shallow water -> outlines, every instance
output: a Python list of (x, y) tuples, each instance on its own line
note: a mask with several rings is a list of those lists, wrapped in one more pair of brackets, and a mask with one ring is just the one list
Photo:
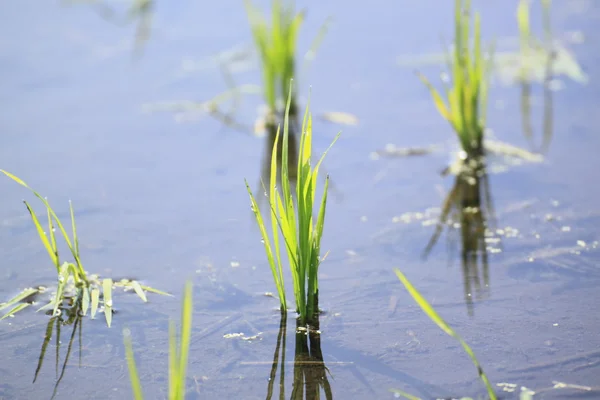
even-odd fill
[[(435, 218), (453, 178), (438, 175), (451, 158), (452, 134), (411, 69), (396, 66), (396, 56), (437, 52), (440, 32), (450, 38), (452, 2), (442, 6), (431, 0), (408, 5), (376, 0), (367, 10), (335, 1), (310, 6), (301, 46), (306, 49), (321, 22), (331, 15), (335, 19), (314, 63), (299, 82), (304, 95), (312, 85), (311, 108), (316, 114), (336, 109), (356, 114), (361, 119), (358, 127), (341, 127), (344, 133), (327, 158), (326, 167), (338, 189), (330, 200), (323, 247), (331, 252), (321, 269), (321, 346), (334, 398), (392, 398), (389, 388), (397, 388), (425, 397), (484, 394), (475, 370), (456, 343), (437, 329), (416, 307), (392, 272), (398, 266), (472, 347), (493, 383), (508, 382), (536, 389), (550, 387), (553, 381), (600, 387), (600, 315), (593, 310), (599, 299), (597, 176), (599, 136), (596, 108), (600, 103), (597, 23), (600, 9), (593, 1), (554, 1), (554, 25), (558, 37), (574, 30), (583, 33), (584, 43), (569, 45), (591, 80), (586, 87), (563, 78), (564, 88), (554, 94), (554, 136), (544, 163), (526, 164), (489, 176), (499, 230), (516, 234), (503, 236), (503, 252), (489, 256), (490, 287), (483, 299), (475, 299), (471, 314), (465, 304), (462, 271), (456, 251), (450, 265), (444, 235), (426, 262), (420, 256), (435, 228), (418, 218), (400, 218), (403, 214), (430, 211)], [(242, 180), (258, 181), (264, 143), (261, 139), (227, 128), (210, 118), (178, 124), (170, 113), (142, 114), (142, 104), (164, 101), (207, 100), (226, 88), (217, 67), (183, 74), (183, 60), (202, 60), (237, 44), (251, 44), (243, 7), (237, 2), (158, 2), (151, 38), (140, 61), (131, 61), (132, 27), (118, 29), (85, 6), (69, 7), (23, 0), (0, 5), (0, 125), (3, 129), (0, 168), (13, 172), (50, 199), (57, 212), (68, 214), (68, 198), (74, 202), (86, 270), (107, 276), (132, 277), (179, 296), (186, 279), (193, 279), (195, 311), (188, 384), (190, 398), (265, 398), (279, 327), (277, 301), (262, 294), (274, 290)], [(131, 396), (122, 341), (122, 328), (130, 328), (147, 398), (164, 398), (167, 385), (168, 319), (179, 317), (179, 299), (151, 295), (148, 305), (129, 294), (118, 294), (113, 328), (105, 328), (102, 318), (83, 320), (80, 368), (78, 349), (74, 349), (56, 398), (120, 399)], [(53, 271), (21, 200), (33, 196), (4, 178), (0, 211), (0, 295), (4, 300), (29, 285), (53, 283)], [(0, 398), (49, 398), (56, 381), (53, 343), (36, 382), (32, 382), (48, 318), (28, 311), (0, 323), (0, 368)], [(498, 139), (519, 146), (528, 146), (522, 134), (518, 86), (497, 86), (492, 94), (488, 121)], [(488, 35), (515, 36), (514, 6), (498, 0), (479, 5)], [(443, 151), (420, 157), (372, 160), (370, 154), (390, 143), (403, 147), (441, 144)], [(323, 151), (340, 128), (331, 124), (315, 122), (315, 150)], [(251, 126), (261, 99), (249, 96), (236, 117)], [(289, 320), (285, 362), (294, 360), (293, 319)], [(261, 83), (257, 69), (237, 73), (238, 83)], [(537, 89), (533, 117), (540, 142), (541, 100)], [(261, 333), (258, 340), (224, 339), (225, 334), (242, 332), (249, 337)], [(291, 394), (293, 364), (286, 364), (286, 397)], [(549, 391), (539, 398), (564, 398), (568, 391)], [(440, 68), (423, 65), (422, 71), (433, 77)], [(70, 329), (63, 328), (62, 358)]]

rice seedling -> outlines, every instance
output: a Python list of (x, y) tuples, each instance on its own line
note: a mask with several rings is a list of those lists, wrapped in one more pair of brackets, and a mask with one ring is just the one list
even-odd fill
[(486, 113), (489, 83), (489, 77), (492, 65), (492, 49), (490, 49), (488, 58), (483, 54), (481, 40), (481, 21), (479, 13), (475, 13), (474, 19), (473, 44), (470, 44), (471, 13), (470, 0), (455, 0), (454, 31), (455, 29), (454, 48), (451, 53), (447, 55), (448, 67), (451, 72), (451, 87), (445, 87), (446, 101), (423, 74), (417, 73), (421, 80), (428, 88), (438, 111), (451, 125), (458, 137), (464, 154), (463, 158), (478, 159), (484, 155), (483, 138), (486, 125)]
[[(22, 180), (9, 172), (0, 170), (5, 175), (17, 183), (30, 190), (44, 205), (46, 210), (47, 226), (46, 231), (38, 217), (29, 203), (24, 201), (26, 207), (34, 224), (39, 237), (55, 268), (58, 278), (57, 288), (50, 301), (37, 311), (51, 310), (51, 316), (59, 315), (65, 303), (71, 300), (72, 306), (76, 307), (85, 316), (89, 309), (92, 320), (98, 311), (103, 312), (109, 328), (112, 321), (113, 307), (112, 294), (113, 288), (118, 287), (128, 290), (133, 290), (145, 303), (147, 300), (145, 292), (152, 292), (164, 295), (169, 295), (159, 290), (146, 286), (135, 280), (122, 280), (116, 283), (110, 278), (100, 279), (99, 275), (91, 275), (86, 272), (82, 263), (73, 206), (69, 204), (71, 224), (71, 236), (67, 231), (65, 227), (47, 200), (29, 186)], [(0, 304), (0, 311), (5, 309), (10, 308), (0, 319), (6, 318), (34, 304), (36, 296), (45, 292), (45, 287), (25, 288), (16, 296), (6, 302)], [(57, 227), (73, 258), (71, 262), (66, 261), (61, 262), (56, 232)]]
[(544, 43), (536, 38), (531, 32), (530, 17), (530, 2), (527, 0), (520, 0), (518, 5), (516, 14), (519, 33), (519, 38), (521, 62), (520, 64), (521, 70), (521, 80), (529, 80), (530, 71), (535, 68), (536, 58), (540, 54), (544, 55), (544, 58), (548, 60), (546, 64), (555, 57), (553, 49), (550, 12), (551, 6), (551, 0), (542, 0), (543, 14)]
[(516, 13), (519, 32), (520, 54), (521, 60), (519, 78), (521, 90), (520, 98), (523, 129), (524, 136), (534, 148), (534, 131), (531, 120), (531, 105), (532, 87), (531, 83), (541, 62), (545, 65), (543, 81), (543, 109), (542, 128), (543, 136), (539, 151), (545, 154), (553, 137), (553, 96), (551, 86), (551, 82), (553, 75), (553, 65), (558, 57), (553, 45), (550, 14), (551, 0), (542, 0), (543, 11), (544, 45), (531, 33), (530, 22), (530, 6), (528, 0), (520, 0)]
[[(300, 140), (300, 150), (297, 165), (297, 182), (295, 186), (296, 204), (295, 206), (290, 181), (291, 175), (288, 167), (290, 110), (292, 99), (292, 88), (291, 85), (285, 113), (282, 146), (281, 190), (277, 188), (278, 177), (276, 159), (276, 154), (280, 137), (279, 130), (276, 135), (271, 157), (270, 179), (266, 193), (270, 205), (271, 228), (272, 239), (270, 239), (265, 222), (255, 197), (246, 180), (246, 186), (250, 197), (252, 210), (255, 215), (280, 301), (281, 311), (285, 312), (288, 308), (286, 299), (283, 272), (283, 263), (281, 258), (279, 232), (281, 232), (291, 271), (297, 312), (302, 325), (311, 321), (318, 311), (317, 299), (318, 293), (318, 270), (321, 262), (320, 253), (320, 246), (323, 233), (329, 176), (326, 178), (319, 210), (315, 220), (313, 210), (315, 204), (319, 169), (328, 149), (321, 157), (313, 169), (311, 165), (312, 139), (312, 117), (307, 106), (305, 111)], [(339, 133), (331, 145), (338, 139)]]
[[(413, 299), (433, 322), (448, 335), (456, 339), (461, 345), (466, 353), (468, 354), (477, 370), (479, 376), (486, 388), (490, 400), (496, 400), (497, 397), (486, 374), (485, 374), (481, 365), (470, 347), (447, 323), (435, 310), (423, 296), (419, 292), (399, 269), (395, 269), (395, 273)], [(394, 389), (393, 391), (400, 395), (413, 400), (419, 398), (407, 394), (401, 391)]]
[[(175, 322), (170, 320), (169, 329), (169, 387), (168, 400), (183, 400), (185, 397), (185, 383), (191, 334), (193, 303), (192, 294), (192, 282), (187, 282), (185, 286), (182, 302), (181, 321), (181, 325), (179, 337), (179, 343), (177, 343), (177, 338)], [(140, 381), (134, 356), (131, 334), (128, 329), (124, 329), (123, 333), (127, 362), (133, 394), (135, 400), (143, 400), (143, 395), (142, 386)]]
[[(291, 93), (289, 101), (288, 123), (290, 131), (288, 141), (289, 149), (288, 160), (289, 164), (288, 168), (291, 177), (294, 181), (296, 172), (294, 167), (297, 163), (298, 151), (297, 134), (299, 127), (297, 94), (291, 85), (292, 79), (297, 79), (296, 63), (297, 41), (300, 28), (304, 20), (304, 11), (296, 12), (293, 1), (281, 0), (273, 0), (271, 4), (270, 26), (267, 21), (269, 17), (265, 15), (249, 0), (245, 0), (245, 5), (255, 46), (259, 55), (263, 85), (263, 96), (267, 107), (264, 119), (264, 127), (268, 135), (267, 145), (265, 155), (271, 156), (279, 125), (284, 118), (286, 96)], [(325, 33), (325, 23), (314, 41), (309, 54), (313, 56)], [(280, 147), (277, 153), (277, 164), (282, 165), (282, 151)], [(263, 178), (268, 177), (267, 171), (263, 169)], [(263, 165), (270, 165), (267, 161)]]

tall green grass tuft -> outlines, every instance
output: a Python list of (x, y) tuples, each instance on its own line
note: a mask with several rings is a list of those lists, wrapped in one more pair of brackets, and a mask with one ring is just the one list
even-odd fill
[(447, 54), (448, 62), (451, 73), (451, 86), (445, 88), (445, 99), (423, 74), (418, 74), (423, 83), (428, 87), (438, 111), (451, 125), (458, 137), (462, 148), (467, 158), (476, 159), (484, 155), (483, 138), (486, 121), (486, 113), (493, 49), (490, 49), (488, 58), (483, 54), (481, 40), (481, 22), (480, 15), (476, 12), (474, 17), (473, 40), (471, 45), (471, 13), (470, 0), (455, 0), (454, 31), (455, 29), (454, 47), (451, 53)]
[[(298, 33), (304, 18), (304, 12), (295, 13), (293, 2), (285, 2), (281, 0), (272, 0), (271, 26), (267, 23), (267, 18), (248, 0), (244, 0), (255, 44), (259, 54), (263, 75), (264, 95), (266, 103), (270, 110), (277, 110), (277, 102), (291, 92), (291, 80), (295, 78), (297, 42)], [(295, 94), (291, 102), (291, 109), (296, 110)]]
[[(286, 112), (286, 97), (291, 93), (288, 110), (289, 142), (288, 167), (292, 180), (296, 179), (296, 171), (294, 167), (297, 163), (298, 151), (297, 137), (300, 126), (297, 95), (291, 84), (292, 80), (297, 80), (297, 48), (299, 32), (305, 17), (304, 11), (297, 12), (293, 0), (272, 0), (271, 5), (271, 15), (264, 14), (249, 0), (244, 1), (255, 46), (259, 55), (262, 74), (264, 100), (267, 106), (267, 111), (264, 120), (264, 126), (268, 136), (266, 154), (271, 155), (271, 150), (275, 145), (275, 137)], [(326, 23), (315, 38), (308, 54), (313, 56), (326, 31)], [(280, 141), (277, 156), (277, 164), (282, 165), (282, 150)], [(263, 179), (267, 179), (268, 171), (263, 170)], [(268, 160), (264, 165), (269, 165)]]
[[(466, 353), (468, 354), (477, 370), (478, 374), (485, 386), (489, 397), (492, 400), (496, 400), (497, 397), (487, 376), (484, 372), (483, 369), (469, 345), (448, 325), (429, 303), (412, 284), (400, 270), (396, 269), (395, 272), (397, 276), (414, 300), (434, 323), (448, 335), (456, 339), (461, 345)], [(413, 400), (419, 398), (394, 389), (393, 391), (400, 395)]]
[[(178, 345), (175, 324), (170, 320), (169, 329), (169, 400), (183, 400), (185, 397), (185, 383), (191, 334), (193, 303), (191, 282), (187, 282), (184, 290), (184, 294), (182, 302), (181, 323), (181, 328)], [(127, 361), (134, 398), (136, 400), (142, 400), (144, 397), (134, 357), (131, 335), (129, 329), (124, 329), (123, 334)]]
[(282, 151), (281, 189), (277, 188), (278, 176), (275, 156), (280, 138), (279, 129), (277, 132), (273, 149), (268, 187), (265, 191), (269, 201), (272, 239), (268, 236), (267, 227), (255, 197), (246, 180), (246, 185), (251, 201), (251, 206), (256, 218), (279, 297), (282, 313), (288, 309), (285, 291), (283, 262), (280, 253), (281, 246), (279, 232), (281, 233), (292, 275), (296, 307), (301, 323), (309, 323), (317, 314), (318, 278), (318, 269), (321, 261), (320, 248), (324, 225), (329, 177), (326, 178), (319, 209), (316, 215), (313, 211), (315, 203), (319, 169), (328, 149), (321, 157), (313, 169), (311, 165), (312, 139), (312, 118), (307, 105), (303, 121), (297, 165), (297, 181), (295, 187), (295, 204), (290, 181), (290, 171), (288, 166), (289, 128), (292, 89), (291, 85), (284, 120)]
[[(70, 302), (85, 316), (89, 309), (92, 319), (102, 306), (107, 325), (111, 326), (113, 309), (112, 293), (113, 287), (121, 287), (134, 290), (143, 301), (147, 301), (145, 291), (166, 295), (167, 293), (145, 286), (134, 280), (123, 280), (116, 282), (109, 278), (101, 279), (96, 275), (88, 275), (82, 263), (73, 207), (69, 204), (71, 224), (71, 235), (67, 230), (47, 200), (29, 186), (21, 179), (6, 171), (0, 170), (5, 175), (14, 181), (32, 191), (35, 196), (43, 203), (46, 209), (47, 225), (45, 230), (30, 204), (24, 201), (40, 239), (54, 266), (58, 277), (57, 289), (49, 303), (42, 307), (37, 311), (52, 310), (51, 315), (56, 316), (60, 314), (64, 302)], [(26, 289), (8, 301), (0, 304), (0, 310), (12, 307), (0, 320), (13, 315), (33, 304), (33, 298), (44, 292), (44, 287)], [(62, 261), (57, 241), (56, 228), (64, 240), (74, 261)]]

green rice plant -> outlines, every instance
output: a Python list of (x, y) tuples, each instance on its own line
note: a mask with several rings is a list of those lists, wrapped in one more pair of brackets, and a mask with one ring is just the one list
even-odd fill
[(531, 31), (530, 20), (530, 0), (520, 0), (517, 9), (516, 15), (519, 32), (519, 36), (521, 63), (521, 80), (529, 80), (530, 71), (535, 67), (536, 59), (541, 54), (545, 55), (545, 59), (553, 59), (551, 19), (550, 17), (551, 5), (551, 0), (542, 0), (543, 16), (544, 42), (534, 36)]
[[(395, 273), (404, 286), (415, 301), (433, 322), (448, 335), (454, 337), (461, 345), (466, 353), (468, 354), (477, 370), (480, 377), (486, 387), (488, 395), (491, 400), (496, 400), (497, 397), (488, 379), (470, 346), (448, 325), (429, 303), (419, 292), (399, 269), (395, 269)], [(417, 397), (405, 394), (404, 392), (394, 389), (393, 391), (410, 399), (418, 399)]]
[(542, 0), (544, 38), (543, 42), (532, 34), (530, 26), (530, 4), (528, 0), (520, 0), (516, 14), (519, 31), (520, 52), (519, 81), (521, 88), (521, 107), (523, 131), (526, 138), (534, 147), (534, 131), (531, 119), (531, 110), (532, 82), (538, 77), (543, 79), (543, 115), (542, 130), (543, 134), (542, 141), (539, 151), (544, 154), (549, 147), (553, 134), (553, 95), (550, 82), (553, 76), (554, 65), (558, 58), (559, 53), (553, 44), (550, 13), (551, 0)]
[[(191, 334), (193, 303), (192, 294), (192, 283), (188, 281), (185, 286), (182, 303), (181, 322), (181, 327), (178, 345), (177, 340), (175, 321), (170, 321), (169, 328), (169, 400), (181, 400), (185, 398), (185, 383)], [(129, 329), (124, 329), (123, 334), (127, 361), (134, 398), (134, 400), (143, 400), (143, 392), (134, 357), (131, 335)]]
[[(268, 21), (268, 16), (263, 14), (250, 0), (244, 0), (253, 38), (259, 56), (263, 79), (263, 94), (268, 110), (265, 120), (265, 127), (271, 136), (274, 137), (279, 123), (283, 120), (284, 108), (287, 94), (291, 92), (292, 96), (289, 115), (293, 123), (292, 128), (294, 133), (297, 129), (297, 122), (298, 106), (297, 97), (290, 83), (293, 79), (297, 79), (296, 63), (297, 57), (297, 41), (300, 28), (304, 20), (305, 11), (296, 12), (294, 2), (290, 0), (273, 0), (271, 4), (270, 25)], [(324, 36), (327, 26), (326, 22), (315, 38), (307, 55), (313, 57)]]
[[(292, 275), (296, 307), (301, 323), (308, 323), (318, 311), (316, 303), (318, 292), (318, 269), (321, 261), (320, 248), (324, 225), (329, 177), (326, 178), (318, 215), (313, 213), (315, 203), (319, 169), (328, 149), (321, 157), (313, 169), (311, 165), (312, 139), (312, 117), (307, 106), (304, 115), (297, 166), (297, 182), (295, 186), (296, 205), (293, 198), (288, 165), (289, 118), (292, 95), (291, 85), (284, 120), (282, 154), (281, 191), (277, 187), (277, 168), (275, 156), (280, 138), (278, 129), (272, 152), (270, 179), (267, 195), (270, 209), (272, 240), (270, 239), (265, 222), (255, 197), (246, 180), (246, 186), (250, 197), (252, 210), (256, 217), (273, 277), (278, 293), (282, 312), (287, 310), (283, 272), (283, 264), (280, 254), (280, 246), (279, 231), (282, 235)], [(338, 139), (339, 133), (331, 145)]]
[[(266, 19), (250, 0), (244, 0), (255, 44), (259, 54), (263, 75), (264, 95), (266, 103), (271, 111), (277, 110), (278, 99), (282, 99), (286, 94), (291, 92), (290, 80), (295, 78), (296, 51), (298, 32), (304, 18), (304, 12), (296, 13), (293, 2), (288, 2), (284, 4), (282, 0), (273, 0), (272, 4), (271, 25), (270, 27)], [(296, 110), (295, 95), (292, 99), (292, 110)]]
[(446, 100), (424, 75), (418, 73), (419, 78), (428, 88), (438, 111), (451, 125), (458, 137), (462, 148), (467, 158), (476, 159), (484, 155), (483, 138), (486, 121), (486, 113), (493, 49), (490, 49), (488, 58), (483, 54), (481, 40), (481, 21), (479, 13), (475, 12), (474, 21), (473, 42), (471, 46), (470, 24), (470, 0), (455, 0), (454, 31), (455, 29), (454, 47), (451, 54), (447, 54), (448, 66), (451, 72), (451, 86), (445, 88)]
[[(112, 293), (113, 287), (121, 287), (125, 289), (132, 290), (145, 302), (147, 301), (145, 291), (165, 295), (169, 294), (153, 288), (145, 286), (134, 280), (122, 280), (116, 283), (110, 278), (101, 279), (96, 275), (88, 275), (83, 266), (80, 254), (79, 239), (77, 234), (74, 210), (71, 203), (69, 204), (71, 223), (71, 236), (67, 231), (65, 227), (47, 200), (29, 186), (21, 179), (6, 171), (0, 170), (5, 175), (14, 181), (30, 190), (45, 206), (48, 225), (46, 231), (30, 204), (26, 200), (24, 202), (34, 224), (39, 237), (55, 268), (58, 276), (58, 282), (56, 292), (48, 303), (37, 311), (52, 309), (52, 316), (58, 315), (65, 301), (75, 299), (73, 304), (85, 316), (90, 309), (91, 319), (101, 309), (100, 304), (102, 304), (107, 326), (111, 326), (113, 309)], [(0, 320), (11, 316), (33, 304), (33, 297), (43, 292), (46, 288), (26, 288), (16, 296), (6, 302), (0, 304), (0, 311), (7, 308), (12, 307)], [(56, 227), (62, 236), (72, 256), (74, 261), (70, 262), (66, 261), (62, 262), (58, 247)]]

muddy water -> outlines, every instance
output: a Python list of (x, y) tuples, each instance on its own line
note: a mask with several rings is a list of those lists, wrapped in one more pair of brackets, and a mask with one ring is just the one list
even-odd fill
[[(489, 176), (503, 251), (489, 255), (489, 287), (471, 293), (472, 307), (466, 306), (459, 241), (448, 242), (444, 234), (425, 262), (421, 257), (453, 179), (440, 177), (454, 147), (449, 127), (437, 116), (427, 94), (410, 69), (396, 66), (396, 56), (438, 52), (440, 32), (449, 38), (451, 4), (424, 1), (410, 7), (378, 0), (366, 10), (335, 1), (311, 6), (302, 46), (307, 49), (311, 33), (331, 14), (335, 20), (314, 64), (300, 80), (302, 92), (312, 84), (312, 108), (315, 113), (338, 110), (355, 113), (361, 121), (358, 127), (346, 127), (325, 165), (337, 188), (329, 205), (324, 247), (331, 251), (321, 270), (321, 348), (334, 398), (391, 398), (390, 387), (427, 397), (483, 394), (474, 368), (458, 346), (443, 334), (416, 308), (392, 273), (400, 267), (437, 309), (470, 343), (494, 383), (509, 382), (539, 390), (557, 381), (599, 387), (600, 365), (600, 315), (593, 310), (599, 299), (597, 178), (599, 137), (595, 112), (599, 101), (596, 23), (600, 15), (597, 4), (587, 1), (555, 1), (553, 28), (561, 39), (584, 36), (583, 43), (568, 43), (590, 79), (587, 86), (562, 78), (564, 88), (554, 94), (554, 136), (544, 163), (516, 166)], [(190, 398), (266, 398), (280, 323), (276, 301), (262, 294), (274, 290), (250, 211), (243, 180), (258, 181), (263, 141), (229, 128), (210, 118), (176, 124), (172, 114), (143, 114), (142, 104), (164, 101), (207, 100), (226, 88), (218, 69), (210, 66), (189, 73), (184, 66), (239, 44), (251, 44), (243, 9), (237, 2), (158, 4), (152, 37), (140, 61), (131, 61), (133, 27), (117, 28), (84, 6), (70, 7), (25, 1), (0, 5), (1, 128), (0, 167), (16, 174), (49, 198), (58, 212), (67, 213), (68, 198), (74, 202), (86, 270), (108, 276), (136, 278), (177, 295), (171, 299), (153, 295), (145, 306), (131, 294), (117, 295), (113, 328), (107, 329), (101, 320), (83, 319), (81, 343), (76, 341), (56, 398), (120, 399), (131, 396), (121, 337), (124, 326), (131, 329), (147, 398), (164, 398), (167, 385), (167, 320), (179, 316), (179, 295), (186, 279), (193, 279), (195, 311), (188, 384)], [(56, 379), (54, 338), (36, 382), (32, 382), (48, 320), (42, 315), (27, 312), (0, 325), (0, 372), (0, 398), (50, 398)], [(0, 213), (0, 294), (6, 299), (28, 285), (53, 283), (52, 269), (20, 200), (32, 196), (11, 182), (3, 180)], [(498, 139), (524, 147), (517, 86), (496, 86), (491, 96), (490, 125)], [(486, 34), (505, 38), (516, 35), (513, 6), (496, 0), (481, 7)], [(439, 145), (441, 150), (422, 157), (371, 160), (370, 154), (391, 142), (401, 147)], [(285, 356), (285, 396), (291, 396), (295, 339), (290, 318)], [(340, 128), (322, 121), (315, 124), (317, 151), (324, 149)], [(260, 98), (248, 97), (235, 116), (251, 126)], [(542, 104), (539, 88), (534, 88), (533, 120), (539, 142)], [(238, 83), (261, 83), (257, 69), (236, 73)], [(60, 355), (63, 362), (71, 330), (62, 328)], [(440, 70), (434, 64), (419, 67), (432, 77)], [(562, 398), (567, 391), (549, 391), (541, 398)], [(257, 339), (223, 338), (233, 332)], [(448, 254), (447, 243), (459, 246)]]

